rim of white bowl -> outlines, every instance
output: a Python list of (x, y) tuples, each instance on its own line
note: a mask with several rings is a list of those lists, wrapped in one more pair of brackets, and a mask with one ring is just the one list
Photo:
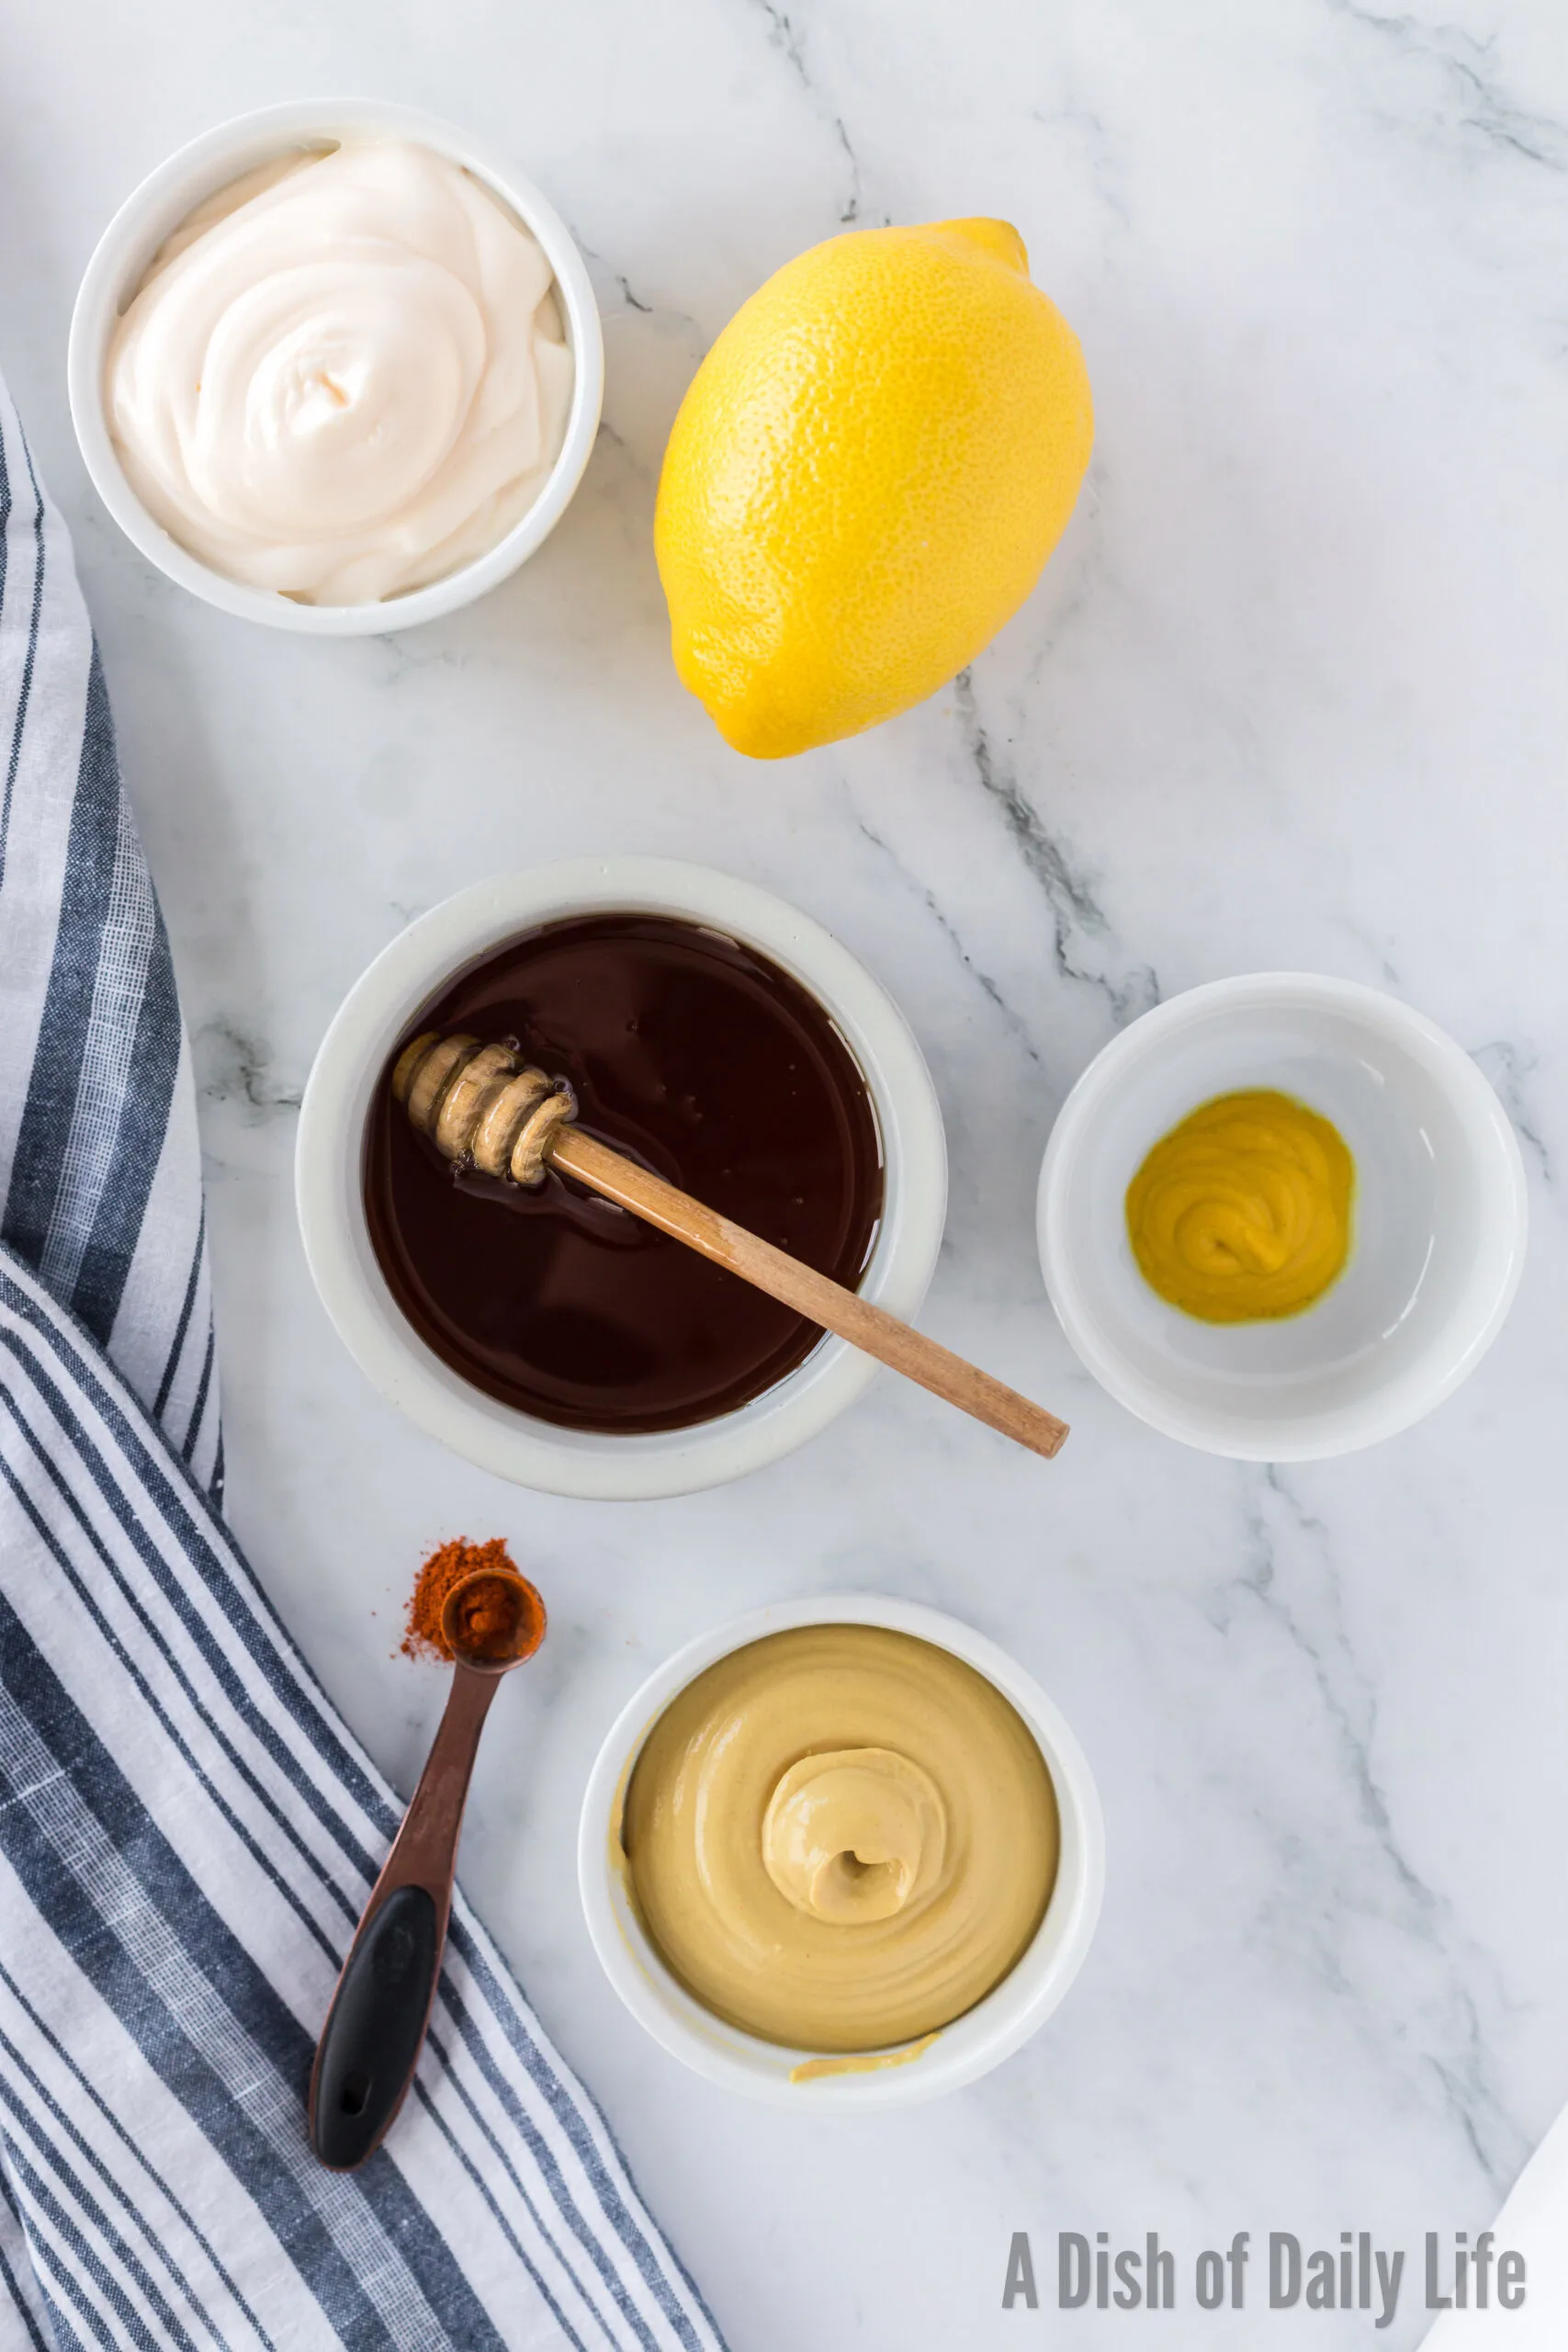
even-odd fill
[(826, 928), (772, 893), (720, 871), (666, 858), (622, 856), (563, 861), (487, 880), (460, 892), (411, 923), (360, 976), (328, 1027), (303, 1095), (296, 1153), (296, 1203), (307, 1261), (327, 1314), (363, 1372), (391, 1403), (455, 1452), (513, 1482), (547, 1492), (594, 1499), (650, 1499), (715, 1487), (777, 1460), (821, 1430), (863, 1392), (879, 1367), (843, 1340), (826, 1337), (793, 1372), (740, 1410), (680, 1430), (627, 1436), (572, 1430), (528, 1417), (472, 1387), (426, 1347), (394, 1302), (368, 1242), (361, 1189), (363, 1134), (372, 1091), (406, 1023), (443, 983), (494, 944), (547, 923), (609, 910), (662, 913), (737, 936), (792, 975), (829, 1010), (865, 1078), (875, 1110), (884, 1158), (884, 1216), (859, 1292), (908, 1320), (918, 1312), (937, 1261), (946, 1213), (946, 1153), (940, 1107), (924, 1057), (902, 1014), (878, 982)]
[[(961, 1621), (923, 1604), (877, 1593), (852, 1592), (785, 1600), (751, 1611), (686, 1643), (647, 1679), (616, 1716), (591, 1770), (580, 1818), (578, 1858), (580, 1891), (591, 1942), (615, 1992), (657, 2043), (709, 2082), (752, 2098), (803, 2112), (901, 2108), (944, 2095), (991, 2071), (1032, 2037), (1063, 2000), (1087, 1956), (1102, 1905), (1105, 1872), (1105, 1831), (1098, 1792), (1085, 1753), (1054, 1701), (1007, 1651)], [(654, 1724), (679, 1691), (716, 1661), (767, 1635), (805, 1626), (858, 1623), (912, 1634), (956, 1656), (989, 1680), (1014, 1706), (1040, 1747), (1055, 1792), (1062, 1830), (1056, 1881), (1041, 1927), (1012, 1971), (970, 2011), (940, 2030), (931, 2046), (906, 2064), (865, 2072), (829, 2075), (798, 2085), (787, 2079), (794, 2065), (824, 2053), (783, 2048), (731, 2028), (708, 2011), (672, 1976), (636, 1920), (615, 1858), (620, 1804), (632, 1764)]]
[[(1497, 1096), (1464, 1049), (1432, 1020), (1382, 990), (1333, 975), (1280, 972), (1234, 976), (1191, 988), (1147, 1012), (1107, 1045), (1083, 1072), (1063, 1104), (1047, 1143), (1037, 1194), (1037, 1240), (1046, 1290), (1065, 1335), (1084, 1366), (1110, 1395), (1150, 1427), (1200, 1450), (1235, 1460), (1287, 1462), (1333, 1458), (1380, 1442), (1419, 1422), (1463, 1383), (1495, 1340), (1512, 1305), (1522, 1273), (1528, 1231), (1528, 1190), (1518, 1140)], [(1066, 1231), (1066, 1193), (1073, 1162), (1093, 1116), (1173, 1035), (1228, 1006), (1332, 1009), (1405, 1049), (1438, 1082), (1479, 1150), (1489, 1184), (1497, 1271), (1483, 1309), (1456, 1345), (1420, 1361), (1369, 1398), (1332, 1415), (1235, 1423), (1219, 1413), (1184, 1406), (1104, 1341), (1076, 1271)]]
[[(84, 273), (73, 313), (67, 356), (67, 396), (88, 475), (115, 522), (144, 556), (172, 581), (221, 611), (273, 628), (319, 636), (383, 635), (442, 616), (472, 601), (510, 575), (544, 543), (574, 495), (596, 438), (604, 391), (604, 344), (600, 317), (586, 264), (563, 220), (542, 192), (487, 146), (437, 115), (378, 99), (324, 99), (284, 102), (232, 118), (189, 141), (145, 177), (121, 205), (103, 232)], [(113, 445), (104, 404), (104, 370), (114, 323), (160, 244), (203, 198), (291, 144), (376, 132), (405, 137), (460, 164), (493, 191), (536, 238), (551, 265), (574, 363), (573, 392), (562, 449), (534, 505), (497, 545), (445, 578), (400, 597), (367, 605), (313, 605), (226, 578), (179, 545), (149, 513), (130, 484)]]

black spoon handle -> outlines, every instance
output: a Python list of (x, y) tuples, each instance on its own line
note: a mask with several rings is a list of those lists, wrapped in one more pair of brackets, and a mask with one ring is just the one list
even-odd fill
[(444, 1951), (459, 1829), (479, 1734), (501, 1677), (468, 1668), (459, 1661), (436, 1738), (401, 1827), (374, 1888), (342, 1971), (316, 2052), (309, 2096), (309, 2128), (312, 2148), (322, 2165), (335, 2170), (355, 2169), (374, 2153), (395, 2119), (413, 2075), (425, 2033)]

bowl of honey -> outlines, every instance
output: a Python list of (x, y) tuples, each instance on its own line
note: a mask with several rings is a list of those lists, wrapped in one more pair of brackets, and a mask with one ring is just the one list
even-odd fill
[(897, 1008), (855, 958), (819, 924), (756, 886), (683, 862), (632, 857), (565, 862), (478, 884), (410, 924), (353, 988), (322, 1042), (301, 1107), (296, 1190), (305, 1252), (328, 1315), (363, 1370), (399, 1409), (470, 1460), (528, 1487), (591, 1498), (650, 1498), (717, 1485), (780, 1457), (821, 1430), (864, 1389), (875, 1366), (845, 1343), (551, 1167), (535, 1186), (504, 1182), (442, 1156), (400, 1106), (390, 1077), (410, 1041), (430, 1032), (502, 1042), (571, 1091), (583, 1130), (811, 1266), (906, 1318), (918, 1311), (936, 1261), (945, 1212), (946, 1162), (941, 1118), (925, 1060)]

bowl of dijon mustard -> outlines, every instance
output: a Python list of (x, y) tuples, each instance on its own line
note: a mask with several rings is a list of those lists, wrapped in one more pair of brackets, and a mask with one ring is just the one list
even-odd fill
[(883, 1595), (815, 1597), (759, 1611), (688, 1644), (635, 1693), (603, 1745), (585, 1795), (580, 1834), (580, 1882), (591, 1939), (614, 1989), (660, 2044), (712, 2082), (779, 2105), (863, 2109), (920, 2102), (986, 2074), (1034, 2033), (1066, 1993), (1091, 1940), (1103, 1886), (1104, 1834), (1092, 1777), (1074, 1736), (1038, 1684), (992, 1642), (943, 1613)]

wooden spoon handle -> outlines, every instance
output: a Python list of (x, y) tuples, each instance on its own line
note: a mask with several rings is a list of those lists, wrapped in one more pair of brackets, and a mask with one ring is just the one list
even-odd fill
[(1066, 1423), (876, 1306), (811, 1269), (570, 1125), (552, 1137), (548, 1156), (556, 1167), (1011, 1440), (1049, 1459), (1058, 1453), (1069, 1431)]

